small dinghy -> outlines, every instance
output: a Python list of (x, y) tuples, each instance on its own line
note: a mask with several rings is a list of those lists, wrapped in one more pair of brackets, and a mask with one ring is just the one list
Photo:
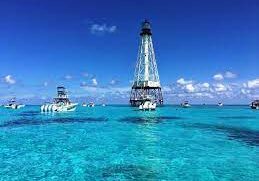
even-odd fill
[(156, 108), (156, 103), (151, 100), (152, 99), (147, 98), (144, 100), (143, 101), (139, 106), (139, 110), (143, 110), (144, 111), (148, 110), (149, 111), (157, 109)]
[(68, 100), (67, 92), (65, 88), (66, 87), (57, 87), (57, 97), (55, 98), (54, 99), (53, 103), (47, 103), (42, 105), (41, 107), (41, 111), (44, 112), (61, 112), (74, 111), (76, 109), (77, 103), (71, 103), (69, 99)]

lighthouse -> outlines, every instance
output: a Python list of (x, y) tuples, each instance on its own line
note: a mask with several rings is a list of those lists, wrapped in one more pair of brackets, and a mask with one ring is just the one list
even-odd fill
[(142, 24), (141, 28), (140, 37), (140, 43), (138, 52), (137, 63), (135, 69), (134, 79), (133, 82), (130, 98), (130, 104), (133, 106), (138, 106), (146, 99), (152, 99), (152, 101), (157, 103), (158, 105), (162, 105), (163, 103), (163, 98), (161, 88), (158, 71), (156, 61), (153, 44), (152, 41), (152, 34), (150, 22), (149, 23), (146, 19)]

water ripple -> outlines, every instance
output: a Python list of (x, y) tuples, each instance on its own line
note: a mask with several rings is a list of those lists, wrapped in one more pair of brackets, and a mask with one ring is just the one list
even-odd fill
[(156, 175), (158, 174), (153, 170), (150, 168), (144, 166), (129, 164), (131, 165), (123, 164), (116, 164), (114, 165), (110, 165), (110, 166), (103, 169), (102, 172), (102, 177), (106, 179), (111, 178), (113, 178), (114, 179), (119, 177), (122, 176), (127, 179), (135, 179), (148, 180), (153, 179), (151, 180), (158, 179)]
[(217, 118), (222, 119), (239, 119), (237, 120), (246, 119), (244, 120), (249, 119), (256, 119), (256, 117), (254, 116), (222, 116)]

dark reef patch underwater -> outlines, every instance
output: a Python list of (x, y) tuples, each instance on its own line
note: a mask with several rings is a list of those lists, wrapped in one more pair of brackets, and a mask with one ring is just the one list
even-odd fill
[(161, 123), (165, 121), (176, 120), (184, 119), (185, 118), (174, 116), (156, 116), (154, 117), (127, 117), (119, 119), (120, 122), (131, 123), (140, 124), (151, 123), (149, 124), (155, 123), (153, 124), (160, 123)]
[(86, 123), (101, 122), (105, 122), (109, 119), (107, 118), (102, 117), (96, 118), (90, 118), (92, 117), (84, 118), (67, 117), (65, 118), (59, 118), (41, 119), (33, 118), (29, 119), (23, 118), (6, 122), (2, 124), (0, 124), (0, 128), (9, 127), (9, 128), (14, 127), (24, 126), (43, 125), (52, 124), (54, 123), (59, 124), (63, 124), (82, 123)]
[(180, 123), (179, 125), (184, 127), (185, 128), (200, 129), (207, 130), (215, 132), (218, 132), (225, 133), (228, 137), (230, 139), (241, 141), (253, 146), (259, 146), (259, 131), (255, 130), (245, 129), (247, 128), (234, 127), (223, 125), (216, 125), (200, 123), (195, 123), (191, 124), (185, 123)]

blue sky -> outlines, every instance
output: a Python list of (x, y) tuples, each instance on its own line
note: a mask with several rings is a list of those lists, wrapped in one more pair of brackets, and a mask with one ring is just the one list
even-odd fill
[(195, 103), (211, 103), (222, 101), (229, 103), (248, 103), (259, 96), (259, 1), (255, 0), (209, 0), (157, 1), (153, 0), (145, 1), (94, 1), (64, 0), (60, 1), (26, 0), (0, 1), (0, 101), (4, 102), (11, 97), (15, 96), (25, 102), (30, 103), (41, 103), (55, 96), (57, 85), (65, 85), (69, 90), (71, 98), (77, 101), (89, 101), (119, 103), (127, 103), (136, 61), (139, 40), (140, 22), (147, 18), (152, 22), (153, 40), (160, 77), (166, 103), (178, 103), (186, 99), (190, 100)]

